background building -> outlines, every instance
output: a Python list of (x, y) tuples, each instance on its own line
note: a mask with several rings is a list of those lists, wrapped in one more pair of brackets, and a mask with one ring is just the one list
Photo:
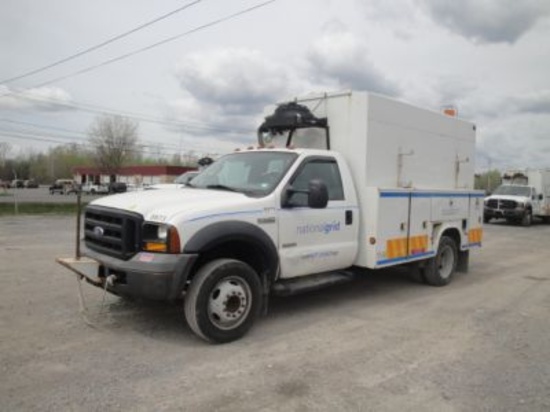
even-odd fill
[(99, 184), (105, 184), (113, 182), (121, 182), (134, 185), (144, 185), (163, 183), (172, 183), (176, 177), (188, 171), (196, 170), (196, 168), (184, 166), (154, 165), (142, 165), (140, 166), (129, 166), (121, 167), (116, 175), (112, 175), (106, 174), (96, 167), (75, 167), (73, 170), (73, 177), (76, 182), (80, 184), (90, 183)]

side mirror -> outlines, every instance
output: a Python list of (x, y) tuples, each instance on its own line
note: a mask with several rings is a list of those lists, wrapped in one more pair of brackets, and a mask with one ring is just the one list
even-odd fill
[(282, 208), (290, 208), (299, 206), (304, 207), (306, 206), (304, 198), (302, 202), (292, 201), (293, 194), (298, 193), (307, 195), (307, 206), (316, 209), (321, 209), (326, 207), (328, 203), (328, 190), (326, 185), (322, 180), (313, 179), (308, 184), (308, 189), (306, 190), (295, 189), (290, 186), (284, 191), (282, 199)]
[(543, 200), (543, 194), (539, 194), (538, 197), (539, 200)]
[(308, 185), (308, 207), (316, 209), (321, 209), (326, 207), (328, 203), (328, 190), (326, 185), (323, 181), (315, 179), (310, 181)]

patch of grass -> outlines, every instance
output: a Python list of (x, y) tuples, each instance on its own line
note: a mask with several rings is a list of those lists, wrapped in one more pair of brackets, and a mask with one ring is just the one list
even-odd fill
[[(18, 203), (18, 214), (76, 214), (77, 205), (73, 203)], [(15, 215), (15, 207), (13, 203), (0, 203), (0, 216)], [(82, 203), (82, 210), (86, 204)]]

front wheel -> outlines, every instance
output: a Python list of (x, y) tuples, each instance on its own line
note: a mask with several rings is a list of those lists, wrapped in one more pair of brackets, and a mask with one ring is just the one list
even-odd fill
[(529, 227), (527, 226), (531, 226), (532, 222), (532, 211), (530, 210), (526, 210), (524, 215), (521, 221), (522, 226)]
[(261, 283), (257, 274), (250, 266), (243, 262), (230, 259), (219, 259), (208, 263), (201, 268), (193, 279), (185, 298), (185, 314), (187, 322), (194, 333), (206, 340), (217, 343), (224, 343), (236, 340), (245, 335), (252, 326), (260, 311), (261, 305)]
[(436, 286), (444, 286), (450, 283), (455, 272), (458, 260), (458, 255), (457, 246), (454, 240), (447, 236), (442, 236), (440, 240), (438, 250), (436, 256), (428, 261), (422, 271), (424, 279), (429, 285)]

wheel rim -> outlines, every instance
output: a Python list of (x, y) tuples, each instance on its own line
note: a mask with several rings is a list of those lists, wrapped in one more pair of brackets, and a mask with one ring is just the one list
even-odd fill
[(439, 273), (441, 278), (446, 279), (451, 275), (453, 270), (454, 264), (454, 254), (452, 248), (446, 245), (441, 251), (439, 261)]
[(244, 322), (251, 308), (252, 299), (252, 295), (250, 287), (244, 279), (235, 276), (222, 279), (211, 291), (208, 302), (208, 315), (211, 322), (217, 327), (221, 329), (228, 330), (237, 327)]

